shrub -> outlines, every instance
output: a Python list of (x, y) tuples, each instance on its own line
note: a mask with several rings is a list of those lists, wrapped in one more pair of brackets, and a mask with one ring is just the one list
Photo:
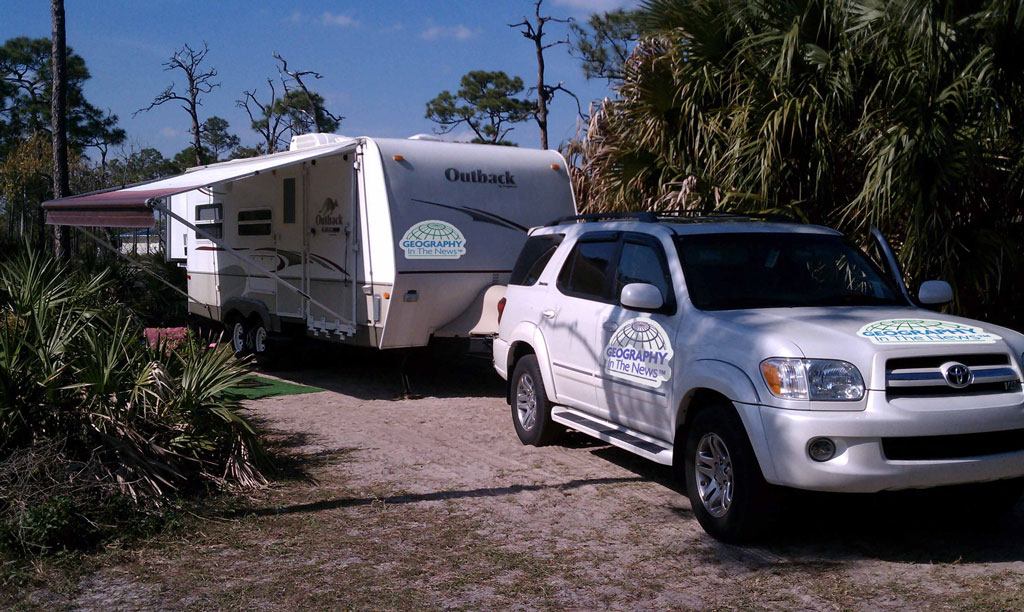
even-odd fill
[[(241, 404), (228, 392), (246, 376), (244, 365), (234, 359), (226, 346), (207, 349), (191, 339), (173, 344), (164, 340), (148, 343), (141, 327), (124, 307), (106, 301), (110, 282), (106, 275), (78, 276), (28, 250), (0, 266), (0, 461), (18, 466), (18, 457), (33, 450), (60, 445), (60, 452), (42, 453), (51, 473), (53, 461), (77, 467), (75, 482), (90, 484), (36, 499), (13, 499), (8, 485), (0, 495), (5, 537), (20, 540), (23, 551), (55, 549), (57, 540), (75, 546), (77, 537), (88, 540), (81, 501), (87, 501), (92, 510), (119, 495), (139, 503), (158, 503), (170, 494), (196, 491), (227, 484), (247, 488), (265, 483), (261, 468), (264, 462), (254, 429), (238, 412)], [(20, 467), (38, 473), (40, 464), (29, 462)], [(50, 474), (50, 481), (65, 482), (69, 478)]]

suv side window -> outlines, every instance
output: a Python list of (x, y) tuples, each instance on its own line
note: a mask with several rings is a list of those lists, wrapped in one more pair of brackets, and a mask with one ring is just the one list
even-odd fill
[(661, 291), (666, 310), (674, 312), (674, 293), (672, 286), (671, 277), (664, 252), (660, 244), (643, 236), (627, 236), (623, 245), (616, 276), (615, 291), (615, 296), (620, 295), (624, 286), (633, 283), (645, 283), (653, 285)]
[(580, 298), (608, 302), (612, 302), (610, 275), (618, 254), (618, 236), (611, 236), (601, 238), (581, 239), (573, 248), (558, 276), (557, 287), (562, 293)]
[(564, 238), (564, 234), (546, 234), (529, 237), (523, 247), (510, 275), (509, 285), (517, 285), (530, 286), (535, 284), (552, 256)]

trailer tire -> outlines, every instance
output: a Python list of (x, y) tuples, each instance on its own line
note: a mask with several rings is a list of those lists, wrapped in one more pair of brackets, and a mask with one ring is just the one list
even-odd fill
[(236, 357), (240, 358), (249, 354), (251, 350), (250, 330), (244, 319), (239, 316), (232, 316), (226, 320), (225, 331), (228, 336), (228, 340)]
[(249, 332), (249, 342), (254, 356), (258, 365), (263, 368), (271, 367), (277, 360), (278, 352), (276, 344), (273, 337), (268, 331), (262, 321), (253, 324)]

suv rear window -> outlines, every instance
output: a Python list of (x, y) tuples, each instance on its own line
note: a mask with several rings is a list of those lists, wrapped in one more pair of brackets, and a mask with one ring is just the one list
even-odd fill
[(564, 234), (545, 234), (529, 237), (523, 247), (510, 275), (509, 284), (529, 286), (536, 283), (551, 257), (564, 238)]
[(611, 285), (609, 275), (618, 254), (618, 238), (609, 240), (577, 242), (559, 274), (557, 287), (565, 294), (586, 299), (605, 301), (611, 301)]

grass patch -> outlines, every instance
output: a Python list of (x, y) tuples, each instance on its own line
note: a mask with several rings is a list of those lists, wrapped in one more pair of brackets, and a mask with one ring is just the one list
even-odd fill
[(315, 387), (306, 386), (254, 375), (250, 375), (228, 392), (237, 399), (254, 400), (277, 396), (293, 395), (319, 392), (323, 390)]

